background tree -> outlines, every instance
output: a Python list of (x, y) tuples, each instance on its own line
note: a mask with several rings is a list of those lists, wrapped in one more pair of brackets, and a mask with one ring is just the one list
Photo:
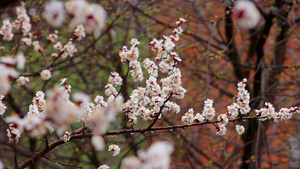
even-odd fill
[[(53, 45), (47, 38), (56, 28), (50, 27), (42, 16), (45, 4), (38, 1), (28, 2), (26, 6), (33, 29), (34, 38), (40, 43), (43, 49), (36, 51), (33, 46), (27, 46), (19, 40), (24, 37), (21, 31), (14, 32), (14, 39), (10, 42), (1, 41), (1, 46), (5, 47), (2, 51), (2, 56), (13, 55), (20, 51), (24, 51), (27, 61), (27, 65), (21, 75), (30, 78), (30, 82), (23, 86), (18, 86), (13, 79), (11, 92), (6, 95), (3, 101), (7, 106), (6, 113), (11, 115), (13, 111), (23, 117), (28, 113), (28, 107), (37, 91), (45, 91), (55, 86), (63, 77), (68, 77), (68, 84), (72, 84), (72, 93), (79, 91), (84, 92), (94, 98), (98, 95), (105, 95), (105, 86), (112, 71), (118, 72), (123, 79), (127, 79), (124, 86), (118, 88), (123, 96), (125, 101), (129, 99), (133, 89), (142, 84), (133, 83), (131, 77), (127, 76), (129, 68), (120, 61), (119, 52), (123, 46), (129, 47), (131, 38), (139, 39), (140, 59), (150, 58), (155, 59), (155, 53), (146, 45), (154, 38), (160, 39), (164, 35), (171, 34), (175, 26), (174, 21), (181, 17), (187, 19), (179, 42), (176, 42), (176, 49), (182, 60), (178, 65), (182, 72), (182, 86), (187, 89), (186, 97), (182, 100), (171, 99), (181, 106), (181, 113), (164, 115), (161, 120), (149, 121), (142, 121), (137, 125), (131, 126), (125, 113), (119, 114), (109, 129), (112, 133), (104, 137), (107, 144), (116, 143), (121, 147), (121, 154), (113, 158), (109, 153), (97, 152), (90, 143), (90, 139), (74, 139), (66, 143), (57, 141), (57, 144), (63, 144), (40, 157), (38, 161), (31, 164), (31, 168), (46, 166), (53, 168), (62, 167), (77, 168), (97, 167), (101, 164), (110, 164), (111, 169), (120, 167), (122, 159), (131, 154), (137, 154), (138, 149), (146, 147), (157, 140), (167, 140), (173, 143), (175, 147), (172, 157), (171, 168), (264, 168), (295, 167), (299, 164), (293, 155), (293, 151), (299, 151), (296, 144), (299, 139), (299, 115), (295, 115), (291, 120), (281, 123), (276, 123), (269, 121), (260, 121), (256, 119), (242, 120), (243, 116), (234, 124), (243, 124), (247, 130), (240, 138), (235, 129), (235, 125), (228, 124), (227, 134), (223, 136), (216, 136), (215, 125), (203, 125), (187, 127), (176, 127), (165, 130), (150, 130), (152, 126), (157, 127), (182, 125), (181, 118), (191, 107), (197, 112), (202, 112), (205, 100), (209, 98), (214, 100), (215, 114), (226, 113), (228, 105), (236, 100), (236, 84), (246, 78), (248, 79), (247, 88), (251, 96), (251, 110), (250, 115), (256, 116), (255, 109), (259, 109), (265, 106), (265, 102), (271, 102), (277, 110), (283, 107), (290, 107), (299, 106), (299, 42), (299, 1), (253, 1), (255, 11), (246, 11), (250, 8), (234, 8), (237, 3), (229, 0), (221, 1), (186, 1), (182, 0), (170, 1), (89, 1), (102, 5), (107, 13), (107, 23), (99, 37), (88, 35), (80, 41), (75, 41), (73, 29), (69, 29), (68, 22), (72, 16), (66, 20), (59, 30), (59, 41), (66, 45), (71, 37), (78, 50), (73, 56), (63, 59), (49, 56), (54, 52)], [(58, 136), (50, 135), (46, 138), (36, 139), (23, 137), (18, 144), (9, 143), (6, 134), (7, 125), (1, 120), (1, 154), (8, 154), (0, 158), (8, 168), (33, 157), (35, 153), (45, 148), (45, 142), (52, 140), (54, 144)], [(241, 21), (249, 12), (254, 15), (257, 11), (258, 24), (253, 25), (246, 25)], [(16, 18), (15, 7), (9, 7), (1, 10), (1, 18)], [(75, 130), (84, 125), (77, 122), (69, 127), (74, 132), (83, 132), (82, 138), (90, 138), (89, 130)], [(46, 81), (41, 80), (40, 73), (45, 69), (51, 69), (52, 76), (50, 80)], [(147, 131), (128, 132), (131, 128), (140, 129), (150, 127)], [(119, 134), (113, 131), (124, 131)]]

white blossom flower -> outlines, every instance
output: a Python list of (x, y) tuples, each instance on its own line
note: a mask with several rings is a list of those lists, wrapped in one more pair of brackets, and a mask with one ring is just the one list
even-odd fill
[(51, 122), (52, 127), (57, 131), (58, 135), (62, 135), (66, 130), (69, 125), (77, 120), (78, 120), (80, 110), (75, 106), (75, 104), (70, 101), (68, 92), (66, 91), (64, 87), (59, 87), (51, 90), (47, 91), (46, 96), (47, 94), (47, 98), (46, 102), (47, 102), (45, 109), (45, 113), (47, 120)]
[(68, 54), (62, 58), (66, 58), (68, 56), (72, 57), (74, 54), (75, 53), (78, 51), (74, 44), (72, 43), (72, 39), (70, 39), (68, 43), (64, 46), (62, 50), (66, 52), (64, 53)]
[(22, 69), (22, 71), (25, 67), (26, 62), (26, 58), (23, 53), (24, 52), (21, 52), (17, 53), (16, 57), (17, 67), (18, 69)]
[(71, 137), (71, 133), (67, 131), (66, 131), (63, 137), (64, 142), (68, 142), (69, 141)]
[(83, 38), (86, 37), (85, 30), (82, 24), (78, 25), (77, 25), (75, 30), (74, 31), (74, 36), (77, 37), (78, 42), (79, 41)]
[(50, 36), (47, 37), (47, 41), (48, 40), (53, 43), (54, 42), (58, 39), (58, 31), (56, 30), (55, 29), (54, 33), (48, 35)]
[(14, 142), (18, 143), (21, 136), (21, 133), (19, 129), (14, 127), (8, 127), (10, 128), (5, 131), (7, 131), (7, 135), (9, 139), (9, 143), (10, 142), (16, 141)]
[(3, 21), (3, 24), (0, 30), (0, 35), (3, 35), (3, 40), (7, 41), (11, 41), (13, 38), (14, 34), (12, 32), (12, 26), (10, 22), (10, 20), (6, 19)]
[(65, 12), (64, 7), (64, 3), (61, 1), (51, 0), (53, 1), (48, 1), (45, 5), (44, 13), (44, 17), (49, 24), (55, 27), (59, 27), (62, 26), (64, 20), (66, 15)]
[(188, 125), (192, 125), (194, 121), (194, 113), (193, 115), (194, 111), (191, 107), (191, 109), (189, 109), (187, 113), (185, 113), (184, 117), (183, 115), (181, 119), (184, 124)]
[(42, 79), (44, 80), (48, 80), (52, 77), (51, 72), (47, 69), (43, 70), (40, 74)]
[(62, 43), (61, 42), (57, 42), (57, 43), (53, 45), (54, 49), (58, 50), (62, 50), (63, 46), (62, 48)]
[(202, 115), (206, 117), (206, 119), (211, 120), (214, 118), (215, 114), (215, 109), (213, 107), (213, 100), (207, 99), (208, 100), (204, 101), (204, 109), (202, 113)]
[(243, 125), (236, 125), (236, 130), (240, 136), (242, 134), (245, 132), (245, 129)]
[(43, 91), (39, 91), (36, 93), (36, 97), (40, 99), (44, 99), (45, 95)]
[(216, 130), (217, 130), (216, 134), (218, 135), (222, 135), (221, 136), (226, 134), (227, 129), (226, 131), (226, 126), (227, 125), (218, 123), (216, 126)]
[(97, 151), (101, 151), (104, 150), (105, 146), (105, 143), (103, 137), (99, 135), (93, 135), (91, 141), (92, 144)]
[(112, 144), (111, 146), (110, 144), (108, 151), (113, 151), (113, 156), (117, 156), (120, 152), (121, 149), (120, 149), (118, 145), (114, 144)]
[(202, 114), (198, 113), (194, 116), (194, 121), (199, 122), (203, 122), (205, 119)]
[(97, 38), (100, 34), (105, 25), (106, 19), (106, 13), (104, 9), (101, 5), (93, 3), (93, 4), (88, 5), (86, 13), (86, 17), (85, 19), (84, 26), (85, 28), (87, 33), (94, 33), (94, 34)]
[(30, 38), (23, 38), (20, 40), (28, 46), (32, 44), (32, 39)]
[(115, 86), (119, 86), (123, 84), (123, 80), (120, 75), (116, 72), (112, 72), (109, 78), (108, 82), (113, 84)]
[(226, 125), (227, 124), (229, 119), (228, 118), (226, 114), (220, 114), (217, 118), (217, 119), (221, 124), (225, 124)]
[(21, 76), (15, 81), (19, 84), (17, 85), (21, 85), (20, 86), (25, 84), (30, 81), (28, 77)]
[(234, 12), (234, 16), (238, 24), (242, 27), (250, 29), (255, 27), (260, 20), (261, 16), (259, 11), (253, 2), (246, 0), (240, 0), (235, 3)]
[(33, 41), (32, 45), (33, 44), (34, 45), (34, 49), (37, 51), (39, 51), (41, 47), (39, 41)]
[(69, 24), (70, 28), (72, 29), (76, 28), (74, 27), (85, 22), (87, 14), (89, 3), (84, 0), (69, 0), (69, 1), (65, 3), (65, 7), (67, 12), (70, 14), (71, 14), (72, 18)]

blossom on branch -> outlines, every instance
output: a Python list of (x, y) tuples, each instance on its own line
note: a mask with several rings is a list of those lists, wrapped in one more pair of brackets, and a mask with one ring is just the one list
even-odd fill
[(202, 114), (206, 119), (211, 120), (214, 118), (215, 114), (215, 109), (213, 107), (213, 100), (209, 99), (208, 98), (205, 102), (204, 100), (204, 109), (202, 113)]
[(30, 81), (28, 77), (21, 76), (15, 81), (20, 85), (24, 85), (28, 82)]
[(113, 156), (117, 156), (120, 152), (121, 149), (120, 149), (118, 145), (114, 144), (112, 144), (111, 146), (110, 144), (108, 151), (113, 151)]
[(42, 79), (44, 80), (48, 80), (52, 77), (51, 72), (47, 69), (43, 70), (40, 74)]
[(236, 130), (240, 136), (242, 134), (245, 132), (245, 129), (243, 125), (236, 125)]

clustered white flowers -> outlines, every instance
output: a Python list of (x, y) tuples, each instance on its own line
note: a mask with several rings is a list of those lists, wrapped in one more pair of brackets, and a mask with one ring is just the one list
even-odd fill
[(68, 56), (72, 57), (78, 50), (77, 49), (73, 43), (73, 39), (68, 40), (70, 41), (62, 48), (60, 45), (62, 44), (59, 42), (55, 45), (59, 44), (58, 45), (57, 49), (64, 52), (63, 53), (61, 56), (63, 58), (67, 58)]
[(279, 122), (284, 120), (288, 120), (292, 117), (293, 113), (300, 113), (300, 108), (298, 107), (285, 108), (281, 108), (277, 113), (275, 110), (275, 109), (271, 103), (267, 102), (265, 103), (265, 107), (258, 110), (255, 110), (257, 116), (262, 118), (258, 119), (263, 121), (269, 119), (274, 119), (274, 122)]
[[(8, 135), (10, 135), (10, 140), (20, 137), (22, 132), (26, 132), (30, 137), (38, 138), (46, 134), (48, 130), (52, 130), (50, 124), (46, 122), (45, 118), (46, 118), (45, 114), (45, 110), (46, 102), (44, 99), (45, 94), (41, 91), (38, 91), (32, 101), (32, 103), (29, 107), (29, 110), (27, 114), (24, 118), (21, 118), (17, 116), (10, 116), (6, 117), (6, 121), (12, 125), (8, 131)], [(15, 131), (14, 132), (18, 131), (19, 135), (11, 135), (11, 131)]]
[(139, 43), (136, 38), (131, 40), (132, 47), (129, 49), (128, 50), (126, 46), (123, 47), (119, 53), (119, 54), (121, 58), (122, 63), (124, 63), (128, 62), (129, 64), (130, 69), (132, 77), (135, 82), (140, 81), (142, 81), (144, 77), (143, 78), (143, 74), (140, 62), (137, 60), (139, 56), (139, 51), (137, 47), (137, 46)]
[(245, 89), (247, 81), (247, 79), (243, 79), (243, 81), (239, 82), (237, 86), (238, 86), (237, 102), (227, 106), (228, 111), (227, 114), (229, 118), (234, 118), (238, 117), (239, 114), (246, 114), (250, 112), (251, 110), (250, 105), (249, 107), (250, 99), (250, 93)]
[(3, 21), (3, 24), (0, 30), (0, 34), (3, 35), (3, 39), (7, 41), (11, 41), (13, 38), (14, 34), (12, 32), (12, 26), (10, 22), (10, 20), (6, 19)]
[[(247, 79), (242, 79), (244, 80), (237, 84), (238, 88), (238, 92), (236, 100), (237, 102), (227, 106), (228, 111), (226, 114), (222, 114), (218, 115), (217, 119), (218, 123), (215, 126), (217, 135), (225, 135), (227, 130), (226, 127), (230, 119), (236, 119), (241, 116), (249, 113), (251, 109), (249, 105), (250, 101), (250, 93), (245, 89), (247, 81)], [(265, 106), (267, 107), (255, 110), (256, 116), (261, 118), (258, 120), (274, 119), (275, 122), (277, 122), (290, 119), (294, 113), (300, 113), (300, 107), (282, 108), (278, 111), (280, 112), (276, 112), (272, 104), (266, 101)], [(194, 111), (192, 108), (188, 110), (188, 112), (183, 115), (181, 119), (185, 125), (191, 125), (195, 123), (203, 122), (206, 120), (213, 120), (215, 113), (215, 109), (211, 106), (213, 106), (213, 100), (207, 99), (204, 103), (204, 109), (202, 114), (198, 113), (194, 116)], [(240, 124), (236, 124), (236, 129), (237, 133), (241, 135), (245, 132), (244, 126)]]
[[(176, 68), (177, 63), (181, 61), (178, 55), (174, 50), (175, 46), (174, 42), (179, 40), (179, 36), (182, 32), (182, 28), (180, 26), (185, 20), (181, 18), (177, 23), (178, 27), (174, 29), (173, 34), (169, 36), (163, 36), (161, 40), (154, 39), (149, 44), (151, 48), (157, 55), (154, 62), (148, 58), (143, 61), (144, 67), (148, 72), (148, 77), (146, 81), (146, 87), (139, 87), (132, 92), (129, 100), (126, 101), (123, 106), (123, 111), (127, 113), (130, 123), (134, 124), (137, 123), (137, 117), (140, 116), (144, 120), (152, 120), (152, 117), (156, 117), (160, 118), (162, 114), (169, 111), (176, 114), (180, 112), (180, 106), (168, 100), (172, 97), (182, 99), (186, 91), (181, 85), (181, 73), (179, 68)], [(122, 63), (128, 63), (134, 81), (142, 81), (144, 77), (140, 63), (138, 60), (139, 55), (139, 51), (137, 47), (139, 43), (135, 38), (131, 40), (132, 47), (128, 50), (127, 47), (123, 47), (119, 53)], [(168, 76), (158, 79), (158, 74), (161, 73)]]
[(30, 81), (30, 79), (28, 77), (20, 76), (16, 81), (19, 85), (23, 85)]
[(47, 37), (47, 41), (48, 40), (53, 43), (54, 42), (58, 39), (58, 31), (56, 30), (55, 29), (54, 33), (48, 35), (50, 36)]
[(215, 109), (213, 107), (213, 100), (209, 99), (207, 99), (204, 103), (204, 109), (202, 113), (203, 116), (207, 118), (205, 119), (212, 120), (214, 118), (215, 114)]
[(55, 27), (59, 27), (62, 26), (64, 20), (66, 15), (65, 12), (64, 7), (64, 3), (61, 1), (51, 0), (53, 1), (48, 1), (46, 5), (45, 6), (44, 12), (44, 16), (47, 22), (51, 25)]
[(188, 125), (192, 125), (194, 121), (194, 111), (191, 107), (191, 109), (189, 109), (187, 113), (185, 113), (184, 117), (183, 115), (181, 119), (183, 123)]
[(21, 29), (23, 33), (23, 37), (24, 36), (32, 37), (32, 33), (30, 32), (32, 27), (31, 23), (30, 22), (30, 18), (27, 14), (27, 12), (25, 8), (25, 4), (23, 2), (22, 5), (18, 7), (17, 8), (17, 16), (18, 20), (15, 20), (14, 24), (13, 24), (16, 29), (22, 28)]
[(59, 27), (62, 26), (67, 13), (72, 17), (69, 25), (73, 30), (77, 25), (76, 32), (77, 32), (75, 36), (80, 40), (84, 35), (84, 28), (87, 33), (94, 33), (95, 36), (99, 36), (105, 24), (106, 17), (106, 13), (102, 6), (98, 4), (94, 3), (89, 3), (84, 0), (70, 0), (66, 2), (53, 0), (48, 2), (45, 6), (44, 13), (44, 17), (49, 24), (55, 27)]
[(86, 37), (85, 30), (82, 24), (78, 25), (77, 25), (75, 30), (73, 31), (75, 32), (74, 35), (77, 39), (79, 42), (82, 38)]

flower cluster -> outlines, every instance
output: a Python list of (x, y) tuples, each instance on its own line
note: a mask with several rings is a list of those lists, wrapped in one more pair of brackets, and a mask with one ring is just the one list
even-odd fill
[(209, 99), (208, 98), (205, 102), (204, 100), (204, 109), (202, 113), (202, 114), (206, 119), (211, 120), (214, 118), (215, 114), (215, 109), (213, 107), (213, 100)]
[(64, 20), (66, 15), (65, 12), (64, 7), (64, 3), (61, 1), (51, 0), (53, 1), (48, 1), (45, 6), (44, 13), (44, 17), (49, 24), (55, 27), (59, 27), (62, 26)]
[[(228, 112), (225, 114), (219, 114), (217, 118), (218, 122), (215, 126), (217, 132), (215, 133), (218, 135), (225, 135), (227, 130), (226, 131), (226, 126), (229, 122), (229, 118), (235, 118), (240, 114), (238, 113), (244, 114), (248, 113), (250, 110), (249, 104), (250, 102), (250, 96), (249, 92), (245, 89), (247, 79), (243, 79), (243, 81), (239, 83), (238, 84), (238, 88), (237, 103), (233, 103), (233, 104), (228, 106)], [(191, 108), (185, 115), (181, 118), (183, 123), (187, 125), (191, 125), (196, 122), (197, 123), (202, 122), (206, 120), (213, 120), (215, 116), (215, 110), (213, 107), (213, 100), (208, 99), (204, 101), (204, 108), (202, 112), (202, 114), (198, 113), (194, 116), (194, 110)], [(238, 133), (241, 134), (243, 133), (245, 129), (242, 125), (237, 125), (236, 128)]]
[(245, 89), (246, 85), (247, 79), (244, 78), (242, 82), (238, 83), (238, 87), (237, 104), (241, 114), (245, 114), (249, 113), (251, 109), (249, 105), (250, 101), (250, 93)]
[(79, 115), (79, 111), (75, 104), (69, 100), (69, 94), (67, 90), (63, 87), (57, 87), (49, 91), (47, 91), (46, 110), (45, 112), (47, 117), (47, 120), (51, 122), (51, 124), (60, 136), (61, 135), (63, 134), (69, 125), (77, 120)]
[(62, 48), (59, 50), (63, 51), (63, 54), (60, 56), (63, 58), (67, 58), (68, 56), (72, 57), (74, 54), (75, 53), (77, 52), (77, 49), (73, 43), (73, 39), (70, 39), (68, 43)]
[(124, 63), (128, 62), (132, 77), (135, 82), (140, 81), (142, 81), (144, 78), (140, 62), (137, 60), (139, 56), (139, 50), (137, 47), (137, 46), (140, 42), (137, 41), (137, 39), (132, 39), (131, 41), (132, 47), (129, 49), (128, 50), (126, 46), (123, 46), (123, 47), (119, 53), (119, 54), (121, 58), (122, 63)]
[[(123, 111), (128, 114), (129, 122), (133, 124), (137, 122), (137, 117), (140, 116), (144, 120), (151, 120), (153, 116), (160, 118), (162, 114), (168, 111), (178, 114), (180, 111), (180, 106), (168, 100), (172, 97), (182, 99), (186, 91), (181, 85), (181, 72), (179, 68), (176, 68), (177, 62), (181, 61), (177, 53), (173, 51), (175, 47), (174, 41), (177, 41), (182, 31), (177, 31), (183, 29), (179, 26), (186, 20), (180, 19), (180, 25), (178, 22), (178, 28), (174, 28), (173, 35), (167, 36), (163, 36), (163, 38), (159, 40), (154, 39), (148, 44), (152, 46), (152, 50), (158, 54), (155, 59), (156, 63), (148, 58), (143, 61), (145, 69), (148, 71), (149, 75), (146, 81), (146, 87), (139, 87), (132, 92), (130, 98), (123, 106)], [(129, 51), (127, 47), (123, 47), (119, 53), (122, 62), (124, 63), (129, 62), (129, 67), (133, 77), (134, 81), (142, 81), (143, 76), (140, 64), (137, 60), (139, 54), (137, 46), (139, 43), (135, 38), (131, 42), (132, 46)], [(158, 73), (160, 72), (168, 76), (158, 79)]]
[(194, 121), (194, 111), (191, 107), (191, 109), (189, 109), (187, 113), (185, 113), (184, 117), (183, 115), (181, 119), (184, 124), (188, 125), (192, 125)]
[(300, 108), (298, 107), (285, 108), (281, 108), (277, 113), (275, 110), (275, 109), (271, 103), (267, 102), (265, 104), (265, 107), (258, 110), (255, 110), (256, 114), (256, 116), (261, 117), (263, 118), (258, 119), (263, 121), (265, 120), (273, 118), (275, 122), (279, 122), (281, 121), (290, 119), (292, 117), (293, 113), (300, 113)]
[(6, 121), (15, 127), (14, 131), (15, 129), (19, 130), (20, 134), (25, 131), (30, 137), (38, 138), (46, 134), (48, 130), (52, 130), (50, 124), (46, 122), (45, 110), (46, 102), (44, 99), (45, 94), (41, 91), (38, 91), (32, 101), (33, 103), (29, 106), (29, 110), (27, 114), (24, 118), (21, 118), (17, 116), (10, 116), (6, 118)]
[(47, 37), (47, 41), (48, 40), (53, 43), (54, 42), (58, 39), (58, 31), (56, 30), (55, 29), (54, 33), (48, 35), (50, 36)]
[(68, 142), (71, 138), (71, 133), (67, 131), (65, 131), (65, 133), (63, 137), (64, 142)]
[(21, 133), (19, 129), (13, 124), (8, 127), (10, 128), (5, 131), (7, 131), (7, 135), (9, 139), (9, 142), (13, 142), (14, 141), (16, 143), (18, 143), (20, 139), (21, 135)]
[(25, 8), (25, 4), (23, 2), (21, 6), (17, 7), (16, 12), (17, 10), (17, 18), (18, 18), (13, 24), (16, 29), (17, 29), (21, 28), (23, 35), (24, 36), (28, 37), (32, 37), (32, 33), (30, 32), (32, 27), (32, 26), (30, 22), (30, 18), (27, 14), (27, 12)]
[(116, 87), (122, 85), (123, 81), (123, 80), (120, 75), (116, 72), (112, 72), (109, 78), (108, 82), (112, 84)]
[(75, 30), (73, 31), (75, 32), (74, 35), (77, 39), (79, 42), (82, 38), (86, 37), (85, 30), (82, 24), (78, 25), (77, 25)]
[[(54, 0), (48, 2), (45, 6), (44, 13), (44, 17), (49, 24), (55, 27), (60, 27), (63, 23), (67, 12), (71, 16), (71, 20), (69, 25), (73, 30), (77, 26), (76, 32), (77, 32), (76, 36), (80, 39), (85, 36), (82, 32), (84, 27), (87, 33), (94, 33), (94, 35), (99, 36), (105, 24), (106, 17), (106, 13), (102, 6), (98, 4), (93, 3), (89, 3), (84, 0), (70, 0), (66, 2), (58, 1)], [(80, 27), (78, 30), (78, 25), (82, 25)]]
[(39, 42), (40, 41), (35, 40), (37, 41), (33, 41), (33, 43), (32, 43), (34, 47), (35, 50), (39, 52), (41, 48), (41, 46)]
[(121, 169), (159, 169), (168, 169), (170, 164), (171, 159), (170, 156), (173, 151), (173, 145), (168, 142), (160, 141), (153, 143), (150, 148), (146, 151), (139, 150), (137, 154), (138, 154), (138, 157), (133, 156), (124, 158), (121, 165)]
[(249, 107), (250, 100), (250, 96), (249, 92), (245, 89), (246, 85), (247, 79), (243, 79), (243, 81), (238, 83), (238, 87), (237, 102), (227, 106), (228, 111), (227, 114), (230, 118), (236, 118), (239, 114), (246, 114), (250, 112), (251, 110), (250, 105)]
[(0, 34), (3, 35), (3, 39), (7, 41), (11, 41), (13, 38), (14, 34), (12, 32), (12, 26), (10, 22), (10, 20), (6, 19), (3, 21), (3, 24), (0, 30)]

